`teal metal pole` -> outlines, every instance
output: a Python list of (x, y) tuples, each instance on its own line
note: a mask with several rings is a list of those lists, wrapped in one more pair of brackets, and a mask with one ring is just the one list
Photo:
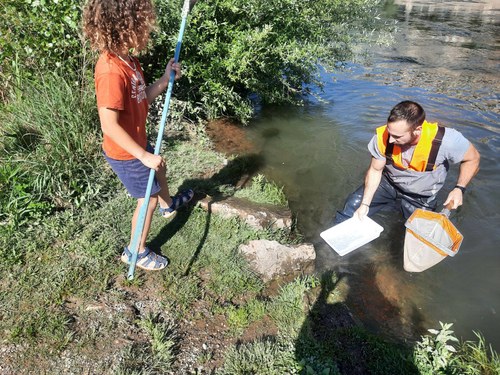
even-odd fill
[[(151, 168), (143, 204), (140, 209), (135, 230), (134, 233), (130, 251), (132, 255), (132, 258), (130, 262), (128, 274), (128, 279), (133, 280), (137, 261), (140, 240), (143, 232), (148, 205), (150, 200), (152, 187), (155, 175), (155, 170)], [(175, 71), (172, 70), (170, 76), (169, 82), (165, 98), (159, 130), (154, 152), (155, 155), (159, 155), (165, 127), (166, 120), (168, 113), (175, 77)], [(182, 19), (174, 56), (174, 61), (178, 63), (182, 42), (183, 36), (190, 8), (190, 0), (185, 0), (182, 11)]]

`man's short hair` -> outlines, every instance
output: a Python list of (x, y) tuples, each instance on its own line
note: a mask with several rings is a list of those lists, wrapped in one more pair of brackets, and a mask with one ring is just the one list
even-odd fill
[(410, 126), (413, 131), (418, 127), (422, 125), (425, 120), (425, 112), (423, 108), (418, 103), (411, 101), (402, 101), (393, 108), (390, 113), (388, 118), (387, 123), (395, 122), (401, 120), (406, 120)]

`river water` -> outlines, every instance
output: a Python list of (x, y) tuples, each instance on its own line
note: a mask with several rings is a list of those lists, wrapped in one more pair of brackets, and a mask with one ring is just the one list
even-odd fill
[[(452, 323), (456, 335), (463, 339), (475, 339), (474, 331), (480, 331), (495, 350), (500, 351), (500, 153), (500, 73), (500, 0), (490, 1), (397, 1), (391, 8), (391, 16), (398, 21), (398, 29), (392, 46), (371, 48), (371, 59), (360, 64), (350, 64), (345, 71), (322, 75), (326, 84), (320, 100), (312, 99), (303, 107), (263, 108), (247, 132), (248, 137), (256, 146), (266, 162), (262, 172), (284, 187), (292, 210), (297, 216), (299, 229), (317, 250), (317, 271), (336, 270), (347, 283), (347, 303), (368, 329), (396, 340), (415, 340), (429, 328), (439, 327), (439, 321)], [(385, 229), (378, 239), (341, 258), (323, 242), (318, 233), (330, 227), (336, 210), (340, 209), (348, 194), (361, 184), (370, 159), (366, 146), (376, 127), (384, 124), (390, 110), (396, 104), (405, 99), (415, 100), (424, 106), (428, 120), (458, 129), (474, 144), (481, 154), (481, 170), (467, 189), (464, 205), (450, 217), (465, 238), (456, 257), (447, 259), (423, 273), (408, 273), (403, 270), (404, 221), (398, 212), (384, 212), (373, 217)], [(452, 189), (457, 177), (457, 166), (452, 166), (444, 190)]]

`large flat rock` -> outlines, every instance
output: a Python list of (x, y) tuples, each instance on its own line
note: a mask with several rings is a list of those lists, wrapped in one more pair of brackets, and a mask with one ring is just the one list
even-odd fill
[(277, 206), (252, 202), (248, 200), (234, 197), (229, 197), (222, 200), (214, 200), (212, 197), (208, 196), (199, 201), (200, 206), (206, 210), (227, 218), (232, 217), (239, 217), (251, 227), (260, 230), (268, 228), (273, 228), (286, 229), (290, 230), (293, 222), (291, 212), (289, 209)]
[(246, 244), (240, 245), (239, 250), (248, 261), (253, 271), (260, 275), (263, 281), (267, 282), (280, 276), (293, 274), (299, 271), (307, 272), (313, 269), (316, 256), (314, 248), (312, 244), (304, 244), (288, 246), (283, 245), (276, 241), (262, 240), (253, 240)]

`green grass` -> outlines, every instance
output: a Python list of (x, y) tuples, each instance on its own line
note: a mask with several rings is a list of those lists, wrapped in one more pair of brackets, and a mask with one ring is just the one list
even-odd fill
[(262, 375), (298, 374), (303, 366), (296, 361), (293, 351), (293, 347), (271, 340), (257, 340), (257, 341), (230, 348), (227, 352), (225, 358), (225, 362), (221, 369), (216, 373), (220, 375), (243, 375), (247, 374)]
[(22, 166), (29, 169), (35, 190), (50, 198), (55, 205), (79, 205), (86, 201), (102, 194), (101, 189), (107, 185), (100, 182), (104, 173), (95, 173), (96, 168), (102, 166), (102, 158), (99, 154), (100, 132), (92, 86), (80, 86), (75, 82), (68, 81), (65, 77), (54, 73), (41, 76), (24, 82), (23, 92), (10, 101), (0, 113), (0, 121), (2, 121), (2, 149), (5, 155), (11, 155)]
[(149, 337), (149, 341), (151, 353), (151, 358), (146, 358), (141, 369), (148, 368), (155, 372), (166, 371), (170, 369), (175, 358), (174, 349), (179, 339), (176, 333), (176, 328), (175, 323), (171, 320), (166, 321), (150, 315), (139, 321), (139, 326), (146, 331)]
[(317, 279), (314, 277), (307, 276), (303, 278), (297, 278), (296, 280), (281, 287), (279, 294), (270, 304), (269, 308), (271, 317), (277, 326), (280, 334), (285, 337), (296, 337), (305, 320), (306, 316), (304, 302), (304, 294), (310, 289), (312, 285), (317, 283)]
[(473, 341), (467, 341), (461, 344), (458, 361), (458, 366), (463, 373), (463, 374), (478, 375), (489, 375), (500, 374), (500, 359), (497, 353), (491, 347), (487, 348), (484, 337), (480, 333), (476, 333), (478, 340), (477, 342)]
[(276, 184), (267, 180), (261, 173), (252, 178), (252, 182), (249, 187), (236, 191), (235, 196), (248, 199), (257, 203), (269, 204), (286, 207), (288, 204), (286, 197), (283, 191), (283, 187), (280, 187)]
[[(406, 374), (425, 373), (425, 366), (411, 356), (411, 349), (388, 343), (359, 328), (329, 329), (319, 326), (321, 314), (338, 302), (329, 296), (335, 293), (336, 277), (305, 276), (283, 284), (276, 294), (264, 297), (266, 286), (251, 271), (236, 250), (238, 245), (252, 239), (276, 239), (276, 232), (253, 230), (237, 219), (224, 219), (196, 207), (181, 210), (174, 219), (167, 221), (155, 214), (148, 245), (170, 258), (170, 264), (165, 272), (149, 273), (137, 269), (135, 281), (125, 281), (126, 266), (117, 259), (129, 236), (129, 219), (135, 203), (122, 191), (99, 208), (83, 207), (79, 210), (65, 210), (47, 217), (40, 223), (0, 239), (2, 255), (0, 303), (3, 307), (0, 322), (1, 339), (3, 343), (22, 344), (26, 349), (17, 353), (16, 359), (23, 370), (35, 372), (41, 368), (49, 372), (58, 368), (56, 359), (61, 352), (71, 353), (75, 368), (85, 371), (91, 360), (94, 373), (105, 373), (112, 365), (115, 373), (158, 373), (158, 368), (175, 368), (179, 339), (175, 322), (207, 319), (196, 307), (201, 301), (213, 316), (223, 316), (227, 324), (229, 340), (236, 340), (246, 332), (253, 322), (261, 322), (267, 318), (272, 322), (271, 336), (229, 346), (217, 371), (221, 374), (299, 374), (337, 374), (362, 364), (363, 368), (373, 374), (385, 374), (390, 369), (404, 369)], [(457, 348), (455, 368), (461, 368), (464, 374), (494, 374), (498, 367), (498, 356), (480, 340), (479, 345), (471, 342)], [(182, 151), (185, 158), (205, 159), (211, 155), (201, 156), (194, 144), (172, 147), (173, 154)], [(326, 291), (322, 307), (307, 305), (303, 296), (319, 288)], [(196, 361), (208, 366), (216, 354), (211, 349), (198, 353)], [(173, 189), (205, 178), (185, 180), (173, 178)], [(132, 307), (135, 301), (152, 301), (152, 307), (138, 309)], [(426, 338), (422, 342), (421, 353), (433, 343)], [(443, 353), (436, 353), (436, 362), (442, 359)], [(220, 160), (213, 154), (213, 161)]]

